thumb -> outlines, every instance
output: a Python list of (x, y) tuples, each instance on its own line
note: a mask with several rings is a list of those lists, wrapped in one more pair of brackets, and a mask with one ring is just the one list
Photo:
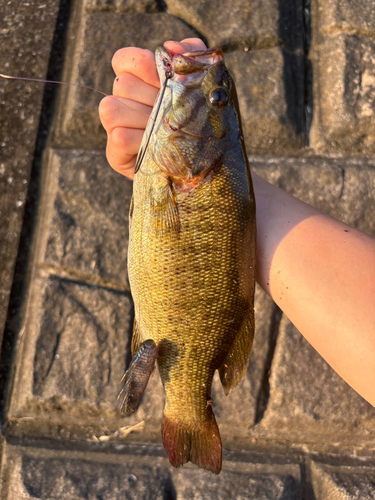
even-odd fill
[(180, 42), (171, 41), (165, 42), (164, 46), (171, 54), (180, 53), (191, 52), (195, 51), (206, 50), (207, 48), (203, 41), (198, 38), (189, 38), (183, 40)]

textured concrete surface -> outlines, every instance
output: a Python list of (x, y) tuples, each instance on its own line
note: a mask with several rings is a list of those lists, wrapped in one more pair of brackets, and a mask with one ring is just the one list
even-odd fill
[(235, 79), (240, 106), (246, 146), (248, 152), (277, 152), (299, 150), (304, 144), (304, 111), (303, 107), (304, 99), (303, 58), (289, 55), (280, 48), (252, 51), (236, 51), (229, 53), (226, 59), (229, 68)]
[(170, 13), (175, 16), (183, 19), (189, 24), (195, 27), (207, 40), (210, 46), (218, 45), (224, 48), (259, 49), (277, 45), (283, 45), (293, 49), (302, 49), (303, 39), (302, 29), (303, 25), (302, 3), (294, 0), (272, 0), (248, 2), (247, 0), (240, 0), (232, 4), (226, 3), (217, 4), (214, 0), (193, 0), (189, 2), (182, 0), (166, 0), (166, 4)]
[(178, 498), (182, 500), (214, 500), (255, 498), (259, 500), (300, 500), (302, 491), (299, 467), (295, 465), (237, 464), (226, 462), (226, 470), (212, 481), (211, 475), (206, 471), (198, 471), (189, 465), (183, 469), (171, 470), (168, 461), (162, 457), (145, 458), (132, 455), (111, 455), (99, 453), (61, 452), (42, 449), (8, 446), (6, 452), (8, 461), (3, 480), (3, 498), (7, 500), (55, 499), (80, 500), (95, 498), (114, 500), (126, 499), (133, 500), (163, 500), (167, 498)]
[[(196, 32), (179, 20), (166, 13), (146, 14), (136, 12), (118, 13), (94, 12), (85, 16), (85, 22), (78, 27), (76, 36), (79, 42), (71, 47), (71, 59), (69, 63), (72, 67), (69, 81), (92, 87), (111, 94), (114, 77), (110, 62), (117, 48), (133, 45), (154, 50), (166, 40), (177, 40), (196, 36)], [(103, 147), (106, 142), (106, 135), (101, 125), (98, 114), (98, 104), (103, 97), (93, 92), (75, 87), (66, 87), (61, 102), (60, 112), (61, 124), (55, 135), (56, 141), (61, 143), (96, 147)], [(107, 42), (103, 44), (103, 33), (106, 33)]]
[(324, 465), (316, 463), (312, 463), (312, 479), (317, 500), (373, 500), (375, 497), (375, 476), (373, 468), (365, 467), (333, 467), (328, 465)]
[[(102, 96), (74, 87), (61, 87), (56, 108), (53, 95), (43, 97), (43, 85), (0, 80), (0, 209), (1, 272), (0, 337), (6, 324), (0, 359), (0, 401), (2, 405), (0, 444), (0, 499), (75, 499), (178, 499), (331, 500), (375, 498), (375, 411), (330, 368), (262, 290), (256, 289), (256, 336), (248, 373), (236, 390), (226, 397), (216, 376), (213, 385), (214, 407), (224, 445), (223, 471), (218, 478), (189, 464), (177, 470), (171, 468), (161, 445), (160, 429), (164, 397), (159, 375), (153, 374), (138, 412), (127, 420), (118, 416), (115, 401), (121, 375), (130, 360), (130, 344), (134, 315), (126, 268), (129, 204), (133, 184), (109, 169), (104, 155), (105, 138), (96, 109)], [(123, 45), (138, 45), (152, 50), (165, 40), (201, 35), (209, 45), (221, 45), (237, 85), (247, 145), (253, 170), (270, 182), (352, 226), (375, 236), (375, 31), (375, 1), (311, 0), (311, 18), (308, 0), (227, 1), (133, 0), (87, 0), (83, 2), (35, 2), (17, 4), (0, 2), (6, 14), (0, 22), (0, 71), (38, 77), (47, 75), (111, 92), (113, 77), (110, 61), (115, 51)]]
[[(0, 79), (0, 216), (1, 220), (0, 229), (0, 338), (1, 340), (4, 328), (23, 218), (31, 169), (34, 157), (35, 145), (43, 98), (43, 85)], [(46, 78), (59, 1), (54, 0), (47, 5), (40, 0), (35, 0), (24, 6), (21, 2), (15, 12), (14, 6), (4, 0), (0, 2), (1, 17), (0, 40), (0, 73), (18, 76), (28, 76), (32, 78)]]
[(311, 144), (315, 150), (323, 152), (345, 151), (350, 152), (375, 152), (375, 57), (374, 22), (375, 2), (371, 0), (367, 2), (352, 2), (331, 0), (327, 2), (316, 0), (312, 2), (312, 18), (313, 34), (311, 56), (313, 64), (314, 108), (314, 120), (311, 132)]

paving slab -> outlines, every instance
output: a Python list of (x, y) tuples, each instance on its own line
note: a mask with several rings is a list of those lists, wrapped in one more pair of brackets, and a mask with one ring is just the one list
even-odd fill
[(314, 26), (319, 28), (320, 32), (333, 33), (338, 32), (342, 32), (350, 34), (375, 36), (375, 4), (374, 0), (368, 0), (364, 2), (359, 1), (355, 2), (348, 0), (311, 0)]
[(236, 443), (236, 448), (244, 446), (244, 440), (248, 439), (251, 433), (251, 429), (257, 421), (259, 408), (264, 388), (263, 383), (268, 366), (271, 345), (277, 324), (278, 309), (269, 296), (257, 285), (255, 296), (255, 335), (252, 353), (247, 373), (244, 379), (227, 397), (224, 393), (218, 374), (215, 374), (212, 390), (212, 396), (214, 401), (213, 408), (225, 446), (233, 447)]
[(371, 500), (375, 499), (375, 467), (355, 467), (351, 466), (347, 467), (335, 467), (323, 464), (313, 462), (311, 465), (311, 471), (313, 488), (316, 496), (316, 500)]
[(21, 448), (9, 446), (7, 452), (7, 461), (4, 473), (2, 500), (29, 500), (33, 499), (48, 500), (84, 500), (93, 498), (107, 500), (121, 500), (125, 498), (131, 500), (167, 499), (173, 489), (169, 468), (166, 459), (151, 457), (147, 460), (120, 456), (109, 457), (99, 454), (96, 460), (92, 453), (68, 453), (53, 451)]
[(294, 443), (304, 443), (307, 448), (314, 446), (326, 451), (328, 449), (335, 450), (340, 446), (356, 450), (361, 454), (365, 448), (367, 453), (374, 453), (375, 423), (375, 408), (367, 402), (345, 383), (302, 336), (284, 314), (281, 323), (274, 358), (271, 366), (270, 387), (270, 397), (264, 417), (258, 428), (259, 432), (278, 439), (284, 439)]
[(263, 48), (283, 44), (290, 50), (302, 49), (303, 25), (302, 2), (295, 0), (268, 0), (264, 1), (258, 0), (251, 2), (244, 0), (233, 2), (225, 0), (218, 5), (214, 0), (207, 0), (203, 2), (199, 0), (194, 0), (187, 2), (183, 0), (165, 0), (169, 12), (173, 15), (182, 19), (203, 34), (210, 46), (219, 46), (225, 49)]
[[(34, 278), (30, 291), (32, 297), (29, 303), (30, 312), (22, 335), (26, 342), (18, 352), (18, 359), (15, 383), (17, 389), (13, 396), (8, 415), (11, 423), (14, 416), (30, 426), (30, 431), (42, 436), (51, 433), (40, 421), (47, 419), (54, 426), (53, 437), (59, 436), (57, 428), (65, 423), (67, 427), (81, 427), (81, 437), (87, 439), (87, 430), (90, 426), (98, 424), (96, 433), (106, 433), (100, 426), (114, 423), (119, 427), (121, 423), (116, 411), (116, 398), (129, 354), (133, 317), (131, 300), (128, 294), (62, 279), (52, 276), (48, 278)], [(142, 413), (136, 419), (141, 421)], [(147, 397), (144, 402), (147, 406)]]
[(243, 500), (247, 499), (256, 500), (296, 500), (302, 499), (302, 492), (299, 465), (270, 465), (230, 463), (224, 461), (222, 471), (219, 476), (213, 478), (211, 473), (199, 470), (190, 465), (171, 473), (178, 500), (223, 500), (230, 499)]
[(314, 116), (310, 136), (310, 144), (313, 149), (319, 152), (335, 151), (375, 153), (375, 38), (371, 37), (344, 34), (332, 35), (317, 36), (311, 51), (311, 57), (313, 65), (314, 97)]
[[(22, 224), (40, 114), (42, 105), (44, 89), (43, 85), (0, 79), (0, 221), (0, 283), (0, 341), (1, 339), (5, 322)], [(57, 0), (52, 1), (47, 4), (41, 0), (36, 0), (26, 3), (9, 1), (0, 1), (1, 20), (0, 39), (0, 72), (10, 75), (39, 78), (46, 78), (59, 4)]]
[(353, 227), (375, 236), (375, 220), (373, 216), (375, 209), (375, 163), (374, 158), (365, 156), (351, 159), (307, 158), (296, 158), (288, 157), (268, 158), (250, 155), (250, 163), (254, 171), (271, 183), (281, 188), (300, 199), (339, 220)]
[[(337, 449), (342, 445), (342, 452), (347, 443), (359, 449), (366, 448), (366, 453), (374, 453), (373, 442), (375, 428), (375, 409), (367, 403), (340, 378), (306, 341), (284, 315), (281, 323), (271, 370), (270, 385), (270, 397), (264, 418), (254, 432), (260, 435), (293, 442), (293, 446), (309, 443), (310, 449)], [(250, 160), (253, 170), (270, 182), (330, 215), (370, 234), (375, 235), (375, 229), (373, 215), (375, 208), (374, 188), (375, 172), (373, 160), (364, 158), (348, 160), (341, 159), (283, 158), (267, 159), (254, 155)]]
[[(294, 150), (302, 148), (304, 144), (304, 96), (303, 57), (281, 48), (275, 48), (270, 50), (252, 51), (236, 51), (225, 55), (225, 59), (237, 85), (246, 143), (249, 152), (260, 151), (274, 152)], [(82, 43), (76, 47), (76, 53), (72, 55), (70, 76), (66, 75), (69, 81), (75, 81), (111, 93), (114, 76), (109, 64), (116, 49), (130, 45), (145, 47), (153, 50), (167, 39), (180, 39), (197, 35), (179, 20), (168, 14), (121, 14), (101, 12), (89, 15), (83, 28)], [(61, 125), (57, 129), (54, 139), (57, 144), (68, 144), (98, 147), (104, 147), (106, 136), (99, 120), (97, 107), (101, 97), (85, 89), (67, 88), (62, 91), (60, 106)], [(110, 32), (110, 39), (104, 44), (101, 35), (103, 31)], [(163, 38), (149, 33), (159, 33), (161, 24), (163, 28)], [(103, 68), (101, 72), (96, 71), (98, 67)]]
[(51, 150), (47, 160), (46, 173), (43, 184), (45, 188), (42, 205), (39, 214), (39, 226), (38, 237), (40, 238), (38, 256), (39, 262), (45, 270), (52, 270), (57, 274), (97, 283), (121, 290), (129, 290), (127, 274), (127, 259), (129, 215), (130, 200), (132, 195), (132, 182), (112, 170), (107, 163), (104, 152), (93, 152), (86, 150)]
[[(135, 46), (149, 49), (153, 51), (167, 40), (181, 39), (196, 36), (196, 32), (178, 19), (166, 13), (147, 14), (133, 13), (94, 12), (84, 17), (84, 22), (78, 27), (78, 20), (72, 28), (72, 32), (76, 32), (79, 43), (72, 45), (65, 69), (65, 79), (70, 82), (89, 86), (104, 92), (111, 94), (114, 77), (111, 61), (116, 50), (128, 46)], [(91, 91), (74, 87), (62, 89), (59, 111), (60, 122), (54, 135), (54, 141), (58, 143), (70, 144), (76, 147), (83, 147), (104, 148), (106, 141), (106, 134), (100, 122), (98, 112), (98, 104), (103, 97)], [(107, 34), (104, 41), (103, 33)]]
[(138, 500), (177, 498), (181, 500), (241, 499), (258, 500), (301, 500), (301, 479), (298, 465), (255, 464), (233, 463), (224, 461), (222, 473), (218, 477), (209, 472), (201, 470), (190, 464), (176, 470), (172, 468), (166, 458), (151, 456), (139, 457), (126, 454), (106, 455), (102, 453), (62, 452), (49, 450), (8, 446), (3, 481), (4, 500), (12, 500), (16, 498), (20, 500), (40, 499), (47, 500), (82, 500), (90, 498), (100, 498), (104, 500), (119, 500), (124, 498)]
[(304, 97), (303, 62), (302, 57), (289, 54), (279, 48), (254, 51), (235, 51), (225, 55), (225, 60), (234, 79), (237, 89), (246, 147), (248, 153), (260, 152), (275, 153), (302, 149), (304, 143)]

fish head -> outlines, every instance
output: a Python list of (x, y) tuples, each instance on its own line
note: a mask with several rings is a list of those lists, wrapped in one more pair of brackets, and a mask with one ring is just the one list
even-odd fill
[(178, 182), (196, 182), (205, 177), (221, 160), (229, 142), (238, 139), (241, 135), (240, 130), (237, 98), (234, 83), (224, 63), (222, 51), (217, 48), (182, 54), (176, 54), (161, 47), (156, 50), (156, 62), (162, 89), (154, 109), (154, 123), (149, 142), (150, 155), (161, 170)]

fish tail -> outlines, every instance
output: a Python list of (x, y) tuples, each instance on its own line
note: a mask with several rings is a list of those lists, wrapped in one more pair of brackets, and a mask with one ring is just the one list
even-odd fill
[(222, 465), (222, 446), (219, 432), (215, 417), (210, 406), (207, 409), (207, 418), (201, 423), (189, 424), (180, 420), (165, 415), (163, 420), (162, 431), (163, 443), (169, 459), (172, 466), (179, 467), (190, 461), (202, 468), (210, 471), (219, 475)]

